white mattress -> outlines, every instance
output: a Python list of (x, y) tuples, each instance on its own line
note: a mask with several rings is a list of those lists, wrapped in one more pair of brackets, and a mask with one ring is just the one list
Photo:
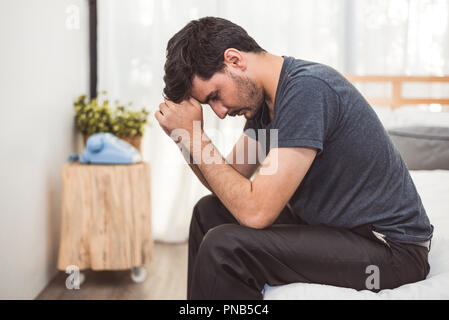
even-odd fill
[(430, 272), (426, 280), (411, 284), (404, 285), (398, 288), (385, 290), (375, 293), (368, 290), (357, 291), (353, 289), (344, 288), (328, 285), (297, 283), (273, 287), (266, 285), (264, 292), (264, 299), (268, 300), (285, 299), (305, 300), (310, 299), (449, 299), (449, 170), (423, 170), (410, 172), (429, 218), (435, 229), (429, 256)]

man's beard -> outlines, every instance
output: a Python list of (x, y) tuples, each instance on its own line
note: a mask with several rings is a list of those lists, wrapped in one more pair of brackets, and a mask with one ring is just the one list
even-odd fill
[(238, 91), (239, 99), (245, 107), (236, 110), (231, 112), (230, 115), (237, 115), (240, 111), (245, 111), (249, 114), (246, 118), (249, 120), (254, 119), (258, 114), (264, 104), (265, 100), (263, 89), (259, 88), (255, 82), (251, 79), (238, 76), (228, 73), (232, 79), (233, 79), (237, 86)]

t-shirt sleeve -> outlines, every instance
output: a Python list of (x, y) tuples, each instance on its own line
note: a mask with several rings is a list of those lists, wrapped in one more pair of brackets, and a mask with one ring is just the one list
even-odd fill
[(329, 85), (321, 79), (303, 76), (298, 79), (290, 81), (285, 90), (275, 118), (275, 128), (278, 129), (278, 147), (312, 147), (318, 149), (317, 156), (323, 152), (326, 138), (335, 126), (336, 118), (339, 106), (339, 100), (337, 95)]

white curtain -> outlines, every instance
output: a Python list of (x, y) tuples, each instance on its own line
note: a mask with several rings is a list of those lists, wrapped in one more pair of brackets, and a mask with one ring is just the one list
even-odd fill
[[(448, 0), (382, 0), (276, 0), (220, 0), (98, 0), (98, 40), (99, 90), (107, 90), (111, 101), (118, 99), (123, 102), (132, 101), (134, 106), (145, 106), (154, 111), (162, 100), (163, 76), (166, 44), (171, 37), (191, 20), (205, 16), (220, 16), (241, 25), (263, 48), (274, 54), (286, 55), (327, 64), (343, 72), (365, 74), (449, 74), (449, 20)], [(154, 236), (156, 240), (171, 242), (185, 241), (188, 237), (188, 228), (193, 206), (200, 197), (208, 193), (190, 170), (176, 146), (165, 134), (151, 115), (150, 124), (144, 137), (143, 147), (144, 159), (152, 164), (152, 207)], [(205, 129), (223, 155), (227, 155), (240, 134), (244, 123), (244, 118), (219, 120), (208, 106), (204, 106)]]

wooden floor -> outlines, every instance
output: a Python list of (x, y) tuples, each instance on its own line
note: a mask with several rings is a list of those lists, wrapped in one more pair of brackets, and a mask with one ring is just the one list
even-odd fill
[(40, 300), (55, 299), (61, 299), (65, 300), (74, 299), (134, 299), (177, 300), (186, 299), (187, 277), (187, 262), (188, 250), (187, 243), (173, 244), (155, 242), (153, 258), (150, 264), (146, 268), (148, 274), (146, 280), (141, 283), (134, 283), (130, 277), (130, 271), (95, 271), (89, 270), (83, 271), (86, 277), (84, 282), (78, 290), (73, 289), (71, 290), (67, 289), (65, 283), (68, 274), (60, 271), (44, 290), (40, 293), (36, 299)]

